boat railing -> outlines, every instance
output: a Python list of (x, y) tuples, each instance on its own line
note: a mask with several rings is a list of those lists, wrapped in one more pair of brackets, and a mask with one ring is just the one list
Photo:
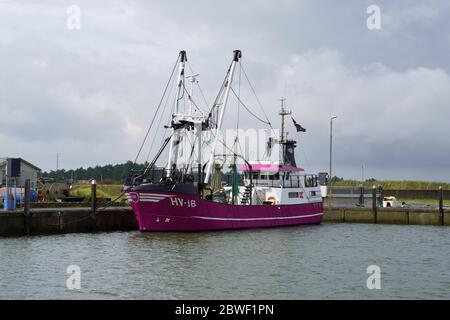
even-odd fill
[[(304, 188), (318, 187), (318, 179), (316, 175), (291, 175), (284, 178), (274, 179), (258, 179), (252, 178), (252, 185), (258, 187), (291, 188), (299, 188), (306, 187)], [(244, 177), (244, 185), (249, 185), (251, 180), (247, 177)]]
[(127, 183), (135, 184), (146, 183), (157, 183), (166, 180), (181, 182), (184, 181), (192, 180), (193, 178), (198, 179), (198, 177), (195, 177), (191, 174), (185, 174), (184, 170), (176, 170), (171, 173), (169, 178), (167, 174), (167, 169), (164, 167), (156, 167), (147, 171), (143, 170), (134, 170), (130, 171), (130, 175), (127, 179)]

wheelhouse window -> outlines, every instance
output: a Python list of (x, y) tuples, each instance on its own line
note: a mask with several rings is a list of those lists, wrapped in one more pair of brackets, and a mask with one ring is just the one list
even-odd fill
[(279, 180), (279, 174), (278, 172), (274, 174), (269, 176), (269, 179), (272, 180)]
[(300, 177), (297, 175), (292, 175), (291, 178), (291, 187), (300, 187)]
[(307, 175), (305, 176), (304, 177), (305, 187), (317, 187), (318, 185), (318, 179), (317, 175)]
[[(259, 179), (259, 174), (261, 173), (257, 172), (253, 172), (252, 171), (251, 176), (253, 180)], [(250, 177), (250, 173), (248, 172), (246, 172), (247, 177)]]

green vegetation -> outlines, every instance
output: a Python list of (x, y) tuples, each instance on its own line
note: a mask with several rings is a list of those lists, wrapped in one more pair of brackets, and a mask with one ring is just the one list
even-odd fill
[[(109, 198), (112, 200), (120, 201), (124, 199), (123, 195), (120, 199), (116, 199), (121, 195), (122, 191), (122, 185), (114, 184), (97, 184), (97, 197), (102, 198)], [(91, 184), (74, 184), (70, 192), (70, 196), (77, 196), (82, 197), (89, 198), (91, 194)]]
[[(138, 164), (134, 165), (131, 161), (121, 164), (90, 167), (84, 169), (83, 167), (73, 170), (68, 170), (62, 169), (57, 171), (43, 172), (42, 177), (55, 179), (57, 181), (70, 181), (89, 180), (94, 179), (103, 185), (109, 184), (114, 185), (120, 185), (126, 180), (131, 169), (142, 170), (146, 164)], [(384, 181), (371, 178), (364, 181), (364, 186), (370, 188), (374, 185), (382, 185), (384, 189), (389, 190), (436, 190), (441, 186), (446, 190), (450, 190), (450, 183), (438, 182), (416, 181), (394, 181), (388, 180)], [(360, 186), (361, 182), (357, 180), (346, 179), (335, 176), (331, 179), (334, 187), (356, 187)], [(117, 186), (112, 191), (105, 188), (105, 194), (118, 195), (117, 190)], [(84, 191), (80, 191), (82, 197)]]
[[(416, 204), (429, 205), (438, 206), (438, 200), (430, 199), (402, 199), (400, 200), (410, 204)], [(450, 200), (444, 200), (443, 203), (444, 206), (450, 206)]]
[[(437, 199), (421, 199), (401, 198), (397, 198), (398, 201), (403, 202), (413, 207), (420, 207), (425, 206), (434, 207), (438, 207), (439, 203)], [(346, 206), (352, 207), (358, 203), (358, 198), (354, 197), (355, 198), (333, 198), (333, 203), (338, 204), (343, 204)], [(372, 198), (365, 198), (365, 207), (372, 207)], [(450, 200), (444, 200), (443, 205), (446, 206), (450, 206)]]
[(61, 169), (56, 171), (44, 172), (42, 173), (42, 177), (46, 178), (50, 178), (54, 179), (58, 181), (70, 181), (89, 180), (94, 179), (98, 181), (102, 181), (116, 184), (123, 183), (128, 176), (129, 172), (133, 169), (138, 170), (142, 170), (146, 164), (134, 164), (130, 161), (122, 164), (89, 167), (85, 169), (81, 167), (77, 169), (73, 170), (69, 170)]
[[(438, 182), (416, 181), (409, 181), (405, 180), (401, 181), (387, 180), (383, 181), (381, 180), (379, 181), (375, 179), (369, 179), (364, 182), (364, 187), (370, 188), (374, 185), (380, 185), (386, 190), (437, 190), (441, 185), (444, 190), (450, 190), (450, 183)], [(348, 180), (341, 178), (333, 177), (332, 181), (332, 185), (336, 187), (357, 187), (361, 185), (361, 181), (353, 180)]]

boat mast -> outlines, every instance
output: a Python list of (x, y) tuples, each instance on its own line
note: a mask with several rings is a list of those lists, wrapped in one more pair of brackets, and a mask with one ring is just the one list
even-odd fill
[(189, 102), (189, 115), (192, 115), (193, 111), (193, 102), (192, 98), (194, 90), (194, 85), (197, 81), (197, 77), (200, 75), (197, 73), (195, 74), (194, 74), (186, 76), (186, 79), (190, 79), (191, 85), (190, 90), (190, 94), (188, 98)]
[[(186, 79), (189, 79), (191, 84), (190, 91), (190, 95), (188, 96), (189, 104), (189, 110), (188, 115), (192, 117), (193, 115), (193, 109), (194, 105), (193, 98), (194, 88), (194, 84), (197, 83), (197, 78), (199, 75), (198, 73), (186, 76)], [(194, 123), (195, 132), (196, 138), (200, 143), (198, 146), (197, 157), (197, 163), (198, 167), (201, 167), (201, 142), (202, 126), (202, 121), (199, 126), (198, 123)], [(183, 153), (190, 154), (190, 147), (187, 141), (185, 139), (183, 142), (183, 149), (184, 147)], [(192, 162), (189, 156), (189, 161), (187, 165), (187, 170), (188, 172), (192, 170)], [(190, 136), (193, 137), (192, 133)]]
[(218, 107), (222, 106), (218, 120), (215, 130), (213, 146), (210, 158), (208, 162), (204, 182), (206, 185), (209, 181), (214, 162), (215, 152), (217, 144), (219, 138), (218, 135), (222, 125), (224, 112), (225, 111), (233, 78), (236, 64), (238, 63), (242, 55), (240, 50), (235, 50), (232, 63), (229, 69), (227, 79), (224, 85), (225, 91), (223, 99), (223, 103), (221, 105), (218, 100), (214, 107)]
[[(179, 141), (179, 129), (174, 128), (174, 124), (172, 120), (172, 132), (169, 150), (169, 159), (167, 167), (167, 177), (170, 177), (174, 168), (173, 167), (175, 162), (175, 158), (178, 152)], [(184, 77), (185, 62), (187, 62), (186, 51), (182, 50), (179, 54), (179, 69), (177, 83), (177, 88), (175, 106), (175, 113), (179, 113), (179, 102), (181, 93), (183, 89)]]
[(289, 110), (286, 110), (284, 106), (284, 102), (286, 101), (286, 98), (283, 97), (280, 99), (281, 103), (281, 109), (279, 113), (282, 119), (281, 132), (280, 139), (280, 143), (284, 143), (286, 141), (285, 136), (285, 116), (290, 115), (293, 113)]
[(179, 111), (179, 105), (180, 95), (182, 91), (182, 86), (184, 82), (184, 75), (185, 63), (187, 60), (186, 53), (187, 52), (183, 50), (178, 54), (180, 55), (179, 70), (177, 84), (176, 103), (176, 107), (175, 112), (178, 113)]
[(281, 109), (279, 113), (280, 116), (282, 121), (281, 126), (280, 144), (282, 148), (282, 160), (284, 164), (286, 157), (286, 145), (288, 144), (287, 137), (285, 137), (285, 116), (291, 115), (293, 113), (289, 110), (285, 109), (284, 104), (284, 103), (286, 99), (283, 97), (280, 99), (281, 103)]

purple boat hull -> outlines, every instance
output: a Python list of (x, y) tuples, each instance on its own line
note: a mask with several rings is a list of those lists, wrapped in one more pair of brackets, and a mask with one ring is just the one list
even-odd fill
[(237, 205), (225, 204), (201, 199), (199, 196), (186, 194), (134, 191), (126, 194), (134, 211), (141, 231), (189, 231), (235, 229), (270, 227), (321, 223), (323, 216), (323, 207), (322, 202), (318, 202), (302, 204), (278, 205)]

